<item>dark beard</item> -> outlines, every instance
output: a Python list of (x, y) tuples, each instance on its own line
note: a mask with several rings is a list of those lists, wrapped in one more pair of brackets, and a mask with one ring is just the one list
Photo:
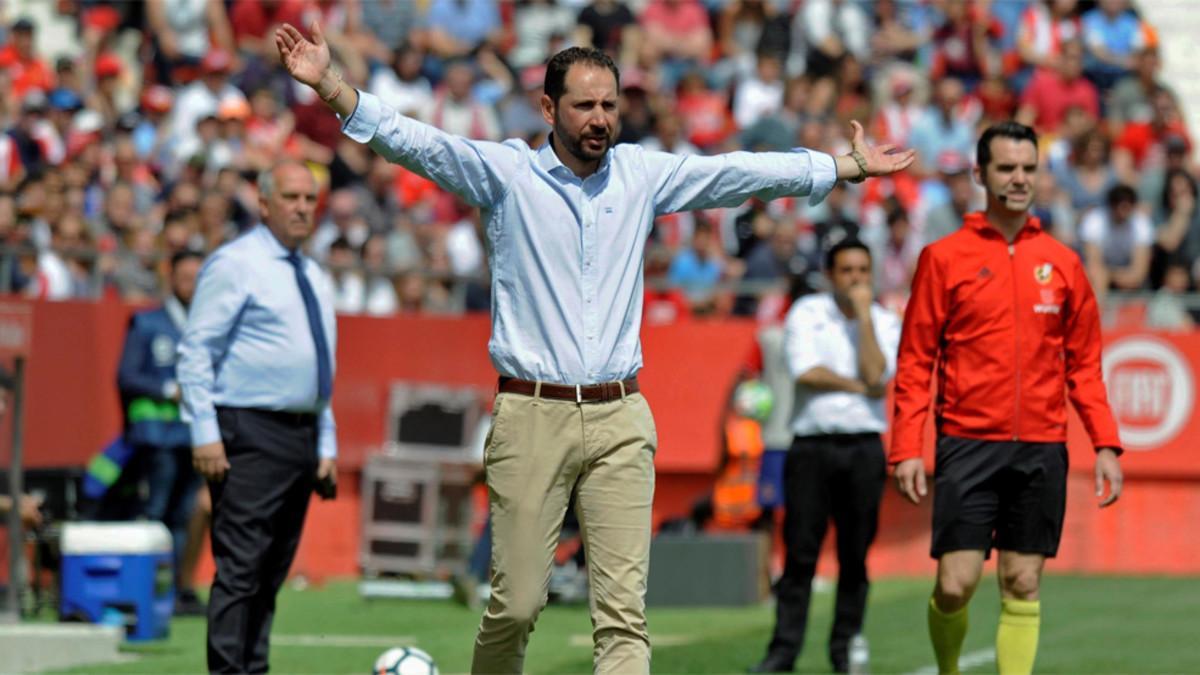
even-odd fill
[(585, 148), (583, 144), (583, 137), (574, 135), (569, 132), (559, 124), (555, 124), (554, 133), (561, 141), (564, 148), (575, 158), (584, 162), (595, 162), (601, 160), (613, 143), (615, 134), (606, 137), (604, 147), (597, 153), (593, 153)]

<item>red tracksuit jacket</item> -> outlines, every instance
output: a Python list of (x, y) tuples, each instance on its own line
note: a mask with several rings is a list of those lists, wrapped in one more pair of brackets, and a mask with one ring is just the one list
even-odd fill
[(1117, 427), (1107, 401), (1101, 367), (1101, 335), (1096, 301), (1079, 256), (1043, 231), (1037, 218), (1030, 217), (1011, 246), (981, 213), (968, 214), (961, 230), (926, 247), (920, 255), (903, 324), (896, 374), (890, 464), (921, 455), (934, 366), (938, 376), (936, 411), (939, 434), (996, 441), (1065, 442), (1067, 415), (1066, 397), (1070, 396), (1095, 446), (1120, 448)]

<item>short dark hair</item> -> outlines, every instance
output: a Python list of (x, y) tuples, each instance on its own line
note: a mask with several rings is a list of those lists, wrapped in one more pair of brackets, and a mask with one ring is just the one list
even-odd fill
[(978, 166), (985, 171), (992, 158), (991, 145), (992, 140), (996, 138), (1009, 138), (1020, 141), (1028, 141), (1034, 144), (1035, 152), (1039, 144), (1036, 132), (1029, 126), (1010, 120), (990, 126), (982, 134), (977, 145), (976, 154)]
[(832, 271), (838, 255), (847, 250), (860, 250), (866, 253), (869, 259), (872, 258), (871, 252), (868, 246), (856, 237), (848, 237), (839, 241), (827, 250), (825, 257), (825, 267), (826, 271)]
[(192, 260), (203, 261), (205, 257), (203, 253), (197, 250), (189, 248), (185, 248), (173, 254), (170, 261), (171, 270), (174, 271), (183, 261)]
[(544, 82), (544, 92), (556, 105), (565, 91), (565, 78), (570, 66), (579, 63), (599, 68), (607, 68), (613, 75), (619, 92), (620, 89), (620, 77), (618, 68), (610, 56), (601, 50), (589, 47), (572, 47), (559, 52), (552, 57), (547, 64)]
[(196, 215), (196, 209), (184, 207), (170, 210), (165, 214), (163, 222), (164, 226), (171, 223), (178, 223), (186, 220)]
[(1119, 183), (1110, 188), (1106, 195), (1106, 203), (1109, 208), (1113, 208), (1122, 203), (1136, 204), (1138, 201), (1138, 195), (1135, 189), (1128, 185)]
[(892, 208), (887, 210), (886, 215), (886, 224), (890, 227), (901, 221), (911, 222), (908, 212), (902, 208)]
[(1169, 214), (1174, 208), (1174, 200), (1171, 187), (1176, 178), (1181, 177), (1186, 181), (1194, 199), (1200, 195), (1200, 186), (1190, 172), (1184, 169), (1171, 169), (1167, 171), (1163, 184), (1163, 190), (1161, 198), (1161, 205), (1164, 212)]

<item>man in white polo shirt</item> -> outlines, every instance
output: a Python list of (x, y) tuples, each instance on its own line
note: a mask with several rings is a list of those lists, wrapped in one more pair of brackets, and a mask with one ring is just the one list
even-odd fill
[(850, 640), (861, 631), (869, 585), (865, 562), (867, 551), (874, 538), (886, 472), (886, 458), (880, 435), (886, 427), (883, 393), (894, 373), (901, 326), (898, 316), (873, 302), (871, 253), (864, 243), (848, 238), (831, 247), (824, 260), (831, 291), (805, 296), (796, 301), (786, 318), (784, 341), (789, 370), (796, 383), (791, 429), (795, 436), (784, 466), (786, 567), (777, 587), (776, 624), (766, 657), (751, 672), (791, 672), (803, 644), (812, 580), (828, 522), (832, 518), (836, 528), (839, 575), (834, 622), (828, 653), (835, 673), (848, 671)]

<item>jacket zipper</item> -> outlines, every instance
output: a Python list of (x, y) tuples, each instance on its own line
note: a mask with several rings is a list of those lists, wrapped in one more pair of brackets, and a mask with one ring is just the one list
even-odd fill
[(1016, 389), (1014, 400), (1014, 412), (1012, 441), (1019, 441), (1019, 427), (1021, 388), (1020, 353), (1019, 330), (1020, 323), (1019, 312), (1019, 296), (1017, 288), (1018, 278), (1015, 259), (1016, 238), (1012, 243), (1008, 244), (1008, 250), (1010, 261), (1011, 280), (1013, 289), (1014, 347), (1014, 365)]

